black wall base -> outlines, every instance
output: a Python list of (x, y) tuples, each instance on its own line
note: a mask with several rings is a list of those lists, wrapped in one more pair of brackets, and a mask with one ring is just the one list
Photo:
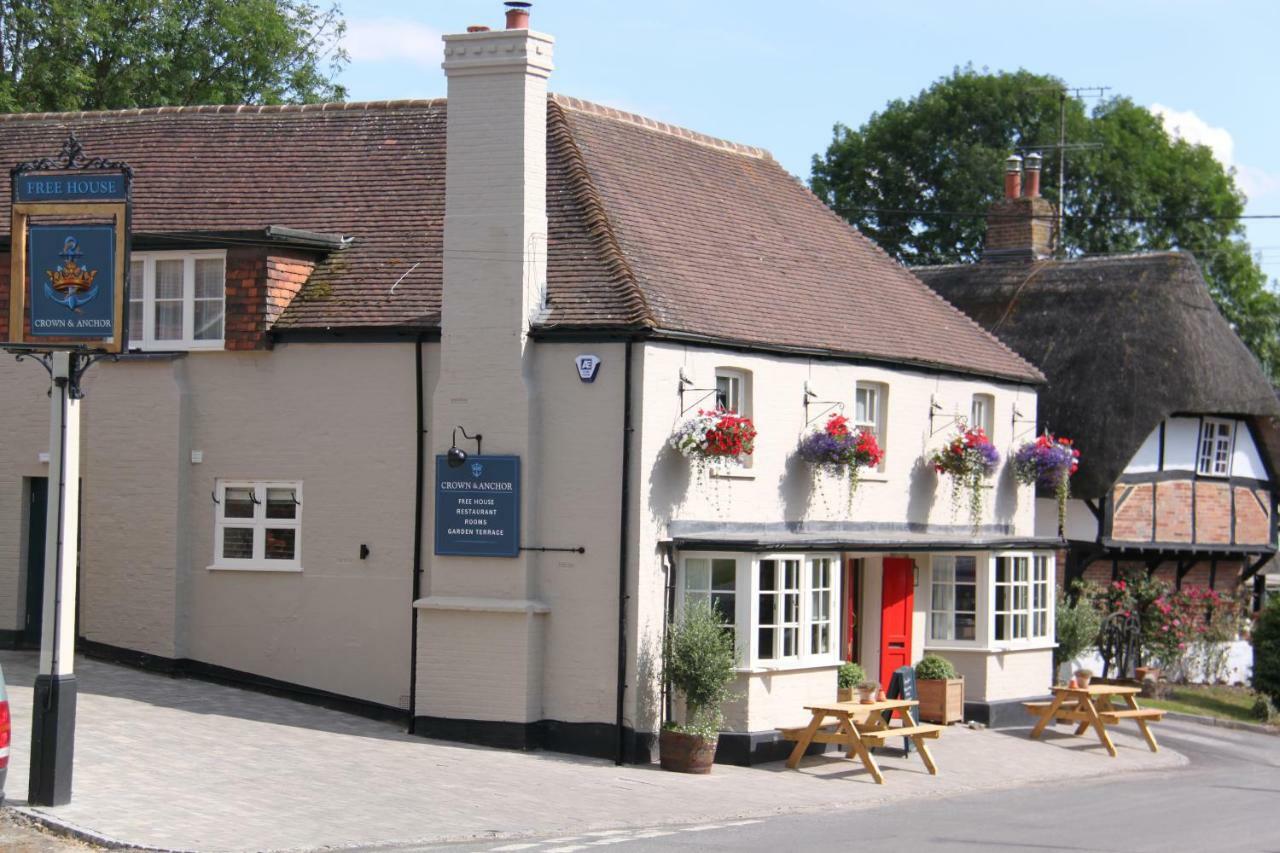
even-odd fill
[(35, 679), (28, 801), (32, 805), (55, 806), (71, 802), (71, 795), (77, 691), (75, 675), (53, 675), (39, 674)]
[[(715, 758), (715, 763), (742, 766), (752, 766), (784, 760), (789, 757), (796, 744), (782, 738), (779, 732), (775, 730), (745, 733), (720, 732)], [(827, 751), (829, 745), (814, 743), (808, 749), (805, 755), (819, 755)]]
[(1003, 728), (1026, 725), (1030, 725), (1033, 721), (1023, 706), (1022, 702), (1033, 701), (1042, 701), (1052, 698), (1046, 695), (991, 702), (977, 701), (966, 701), (964, 707), (964, 720), (980, 722), (990, 728)]
[[(414, 719), (412, 732), (420, 736), (510, 749), (533, 750), (540, 749), (599, 758), (616, 759), (618, 750), (617, 728), (610, 723), (573, 723), (551, 720), (522, 723), (419, 716)], [(644, 764), (656, 760), (657, 737), (652, 733), (639, 732), (623, 727), (623, 762)]]
[(186, 677), (263, 693), (377, 720), (405, 724), (408, 720), (407, 712), (401, 709), (212, 664), (190, 659), (174, 659), (86, 640), (82, 638), (77, 641), (76, 652), (91, 658), (177, 677)]

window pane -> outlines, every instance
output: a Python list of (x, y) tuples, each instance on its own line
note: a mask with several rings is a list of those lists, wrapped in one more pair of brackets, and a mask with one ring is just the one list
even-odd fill
[(252, 499), (253, 490), (249, 488), (226, 488), (224, 496), (224, 518), (254, 518), (254, 507)]
[(223, 540), (222, 557), (228, 559), (251, 559), (253, 555), (253, 528), (235, 528), (229, 527), (223, 529)]
[(783, 596), (784, 612), (783, 622), (792, 623), (798, 622), (799, 616), (799, 594), (788, 594)]
[(735, 595), (731, 593), (716, 592), (711, 594), (711, 602), (713, 607), (719, 614), (721, 618), (727, 625), (731, 626), (735, 624)]
[(784, 562), (785, 572), (785, 589), (799, 589), (799, 569), (800, 565), (799, 561), (793, 561), (789, 560)]
[(140, 300), (130, 300), (129, 307), (129, 316), (128, 323), (130, 344), (135, 343), (141, 340), (145, 334), (144, 323), (144, 303)]
[(948, 613), (933, 613), (930, 619), (930, 638), (936, 640), (941, 640), (952, 639), (949, 635), (950, 618)]
[(830, 650), (830, 626), (826, 624), (812, 626), (811, 640), (812, 652), (816, 654), (828, 653)]
[(156, 300), (155, 305), (155, 319), (153, 336), (159, 340), (182, 340), (182, 301), (166, 301)]
[(776, 614), (777, 600), (777, 595), (763, 595), (759, 597), (758, 610), (759, 618), (758, 620), (761, 625), (769, 625), (777, 623)]
[(223, 262), (221, 258), (197, 258), (195, 262), (195, 299), (213, 299), (222, 300), (224, 293), (224, 285)]
[(955, 587), (955, 596), (954, 609), (958, 611), (963, 611), (972, 612), (976, 611), (976, 587), (973, 585), (966, 585), (962, 584)]
[(1002, 614), (997, 614), (995, 618), (995, 638), (998, 640), (1005, 640), (1009, 639), (1008, 630), (1008, 623), (1009, 617)]
[(955, 617), (955, 639), (960, 640), (974, 640), (976, 635), (976, 616), (973, 614), (963, 614), (957, 613)]
[(266, 492), (266, 517), (274, 519), (292, 519), (297, 517), (297, 506), (294, 495), (294, 489), (268, 488)]
[(1009, 559), (1004, 557), (1000, 557), (996, 559), (996, 583), (1006, 583), (1010, 581), (1009, 572)]
[(284, 529), (266, 529), (265, 547), (265, 559), (293, 560), (295, 556), (296, 530), (292, 528)]
[(734, 590), (736, 585), (736, 561), (731, 559), (717, 559), (712, 561), (711, 580), (711, 588), (718, 590)]
[(776, 561), (772, 560), (763, 560), (760, 564), (760, 589), (766, 591), (777, 590), (777, 580)]
[(763, 659), (771, 659), (775, 658), (774, 641), (775, 628), (761, 628), (758, 632), (758, 639), (759, 657)]
[(955, 575), (957, 582), (968, 583), (976, 583), (976, 558), (971, 556), (962, 556), (955, 558)]
[(798, 641), (799, 633), (797, 628), (788, 628), (783, 630), (783, 656), (787, 657), (798, 655)]
[(997, 585), (995, 589), (995, 605), (994, 609), (997, 611), (1007, 611), (1010, 609), (1009, 602), (1009, 586)]
[(942, 584), (934, 583), (933, 588), (931, 607), (935, 610), (950, 610), (954, 608), (953, 595), (953, 587), (949, 584)]
[(154, 265), (155, 271), (155, 296), (156, 300), (167, 299), (183, 299), (183, 273), (184, 261), (180, 260), (157, 260)]
[(685, 561), (685, 590), (709, 590), (709, 561), (702, 558), (690, 558)]
[(219, 300), (197, 300), (194, 305), (194, 320), (195, 328), (194, 339), (199, 340), (221, 340), (223, 336), (223, 316), (224, 312), (223, 301)]

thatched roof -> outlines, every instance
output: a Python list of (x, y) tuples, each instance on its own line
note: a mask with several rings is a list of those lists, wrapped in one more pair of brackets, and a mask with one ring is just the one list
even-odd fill
[(1105, 494), (1149, 433), (1172, 414), (1214, 413), (1249, 417), (1257, 429), (1273, 471), (1280, 465), (1280, 401), (1260, 366), (1216, 308), (1193, 256), (1179, 252), (1161, 252), (1066, 261), (992, 262), (913, 269), (923, 281), (1043, 371), (1050, 384), (1039, 393), (1038, 427), (1074, 438), (1083, 460), (1072, 487), (1077, 496), (1095, 498)]

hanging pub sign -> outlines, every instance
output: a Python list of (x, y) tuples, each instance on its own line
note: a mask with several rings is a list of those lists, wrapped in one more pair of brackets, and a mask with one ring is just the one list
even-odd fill
[(505, 557), (517, 557), (520, 547), (520, 466), (518, 456), (469, 456), (457, 467), (449, 466), (447, 454), (436, 456), (435, 554), (439, 555)]
[(74, 348), (119, 353), (127, 346), (126, 314), (130, 200), (132, 171), (127, 164), (86, 157), (79, 142), (71, 132), (57, 157), (20, 163), (11, 170), (11, 283), (9, 325), (11, 343), (52, 348)]

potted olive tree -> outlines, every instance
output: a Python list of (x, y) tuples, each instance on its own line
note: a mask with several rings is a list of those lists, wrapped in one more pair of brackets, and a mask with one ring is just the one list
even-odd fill
[(838, 683), (838, 689), (837, 700), (841, 702), (854, 702), (854, 693), (858, 685), (866, 680), (866, 673), (859, 664), (852, 662), (843, 662), (839, 668), (837, 677)]
[(664, 648), (663, 660), (664, 674), (673, 689), (685, 699), (684, 723), (670, 722), (664, 725), (659, 741), (660, 763), (663, 769), (691, 773), (709, 773), (714, 759), (722, 720), (721, 705), (731, 697), (730, 687), (736, 676), (737, 658), (733, 633), (708, 601), (687, 603), (679, 620), (670, 628)]
[(926, 655), (915, 666), (919, 705), (918, 710), (920, 718), (925, 721), (944, 724), (962, 721), (964, 709), (964, 680), (948, 659), (934, 655)]

